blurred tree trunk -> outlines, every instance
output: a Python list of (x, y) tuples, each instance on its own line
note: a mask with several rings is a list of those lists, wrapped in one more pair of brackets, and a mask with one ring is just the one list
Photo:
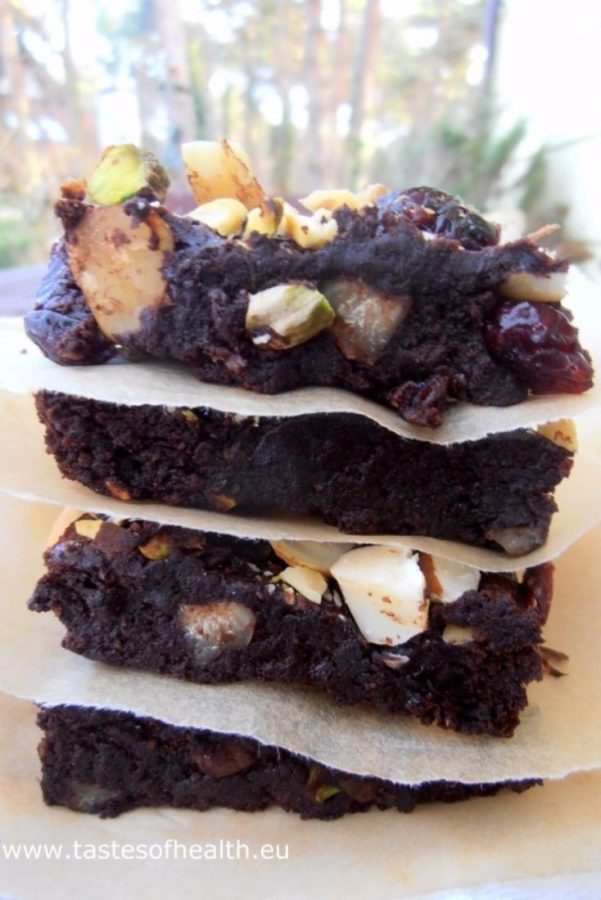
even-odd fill
[(241, 143), (254, 163), (256, 156), (256, 143), (255, 126), (257, 115), (255, 96), (257, 73), (257, 66), (256, 55), (254, 51), (257, 41), (255, 22), (251, 19), (247, 24), (242, 33), (241, 46), (242, 68), (245, 78), (243, 125), (243, 132)]
[(84, 114), (80, 99), (78, 74), (73, 61), (69, 20), (70, 8), (71, 4), (70, 0), (60, 0), (60, 13), (63, 36), (63, 45), (62, 56), (65, 78), (64, 93), (67, 109), (67, 131), (71, 142), (84, 153), (86, 148)]
[(290, 104), (291, 70), (292, 49), (290, 45), (294, 40), (290, 25), (290, 3), (285, 0), (276, 0), (274, 37), (275, 43), (275, 83), (279, 90), (282, 107), (282, 119), (280, 124), (273, 129), (273, 148), (274, 162), (272, 180), (272, 191), (286, 196), (291, 190), (291, 171), (294, 152), (294, 140)]
[(2, 64), (2, 73), (7, 85), (7, 94), (10, 104), (8, 108), (14, 117), (14, 126), (2, 141), (2, 156), (8, 165), (10, 186), (18, 194), (26, 195), (39, 184), (40, 179), (37, 155), (27, 129), (31, 119), (31, 106), (27, 90), (25, 72), (18, 39), (18, 26), (15, 7), (10, 0), (3, 0), (0, 4), (0, 57)]
[(179, 13), (178, 3), (171, 0), (154, 0), (154, 19), (157, 31), (161, 41), (165, 62), (165, 100), (168, 118), (170, 123), (169, 158), (165, 157), (170, 166), (179, 162), (180, 154), (179, 148), (182, 142), (195, 139), (195, 114), (191, 89), (186, 32), (184, 24)]
[(365, 116), (366, 101), (369, 96), (369, 88), (373, 80), (373, 70), (380, 27), (380, 0), (366, 0), (352, 78), (350, 125), (347, 143), (347, 158), (348, 187), (356, 188), (361, 171), (363, 143), (361, 134)]
[(348, 102), (349, 92), (349, 43), (348, 12), (346, 0), (339, 0), (339, 19), (337, 32), (331, 47), (329, 67), (330, 77), (330, 106), (328, 118), (329, 134), (328, 147), (332, 150), (328, 154), (329, 166), (327, 182), (334, 186), (343, 185), (346, 173), (345, 147), (339, 129), (340, 119), (344, 104)]
[(308, 110), (306, 151), (306, 170), (303, 185), (303, 191), (309, 192), (324, 185), (324, 164), (322, 122), (322, 109), (323, 83), (321, 74), (324, 54), (324, 34), (321, 24), (321, 0), (307, 0), (306, 5), (307, 24), (306, 33), (303, 81), (308, 91)]

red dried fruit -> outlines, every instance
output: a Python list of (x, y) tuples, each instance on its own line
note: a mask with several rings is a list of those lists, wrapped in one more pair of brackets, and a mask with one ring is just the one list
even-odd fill
[(555, 305), (523, 301), (518, 303), (504, 302), (495, 309), (492, 320), (486, 327), (486, 342), (491, 353), (523, 379), (534, 393), (582, 393), (592, 386), (593, 369), (588, 354), (582, 350), (578, 340), (578, 333), (565, 312)]
[(484, 247), (496, 245), (499, 241), (500, 231), (499, 226), (484, 219), (475, 208), (463, 203), (458, 197), (426, 186), (422, 186), (387, 194), (378, 201), (378, 205), (381, 210), (400, 214), (424, 231), (456, 240), (467, 250), (478, 250)]

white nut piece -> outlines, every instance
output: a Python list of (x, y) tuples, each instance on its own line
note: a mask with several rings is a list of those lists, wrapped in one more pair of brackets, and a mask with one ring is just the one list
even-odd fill
[(222, 141), (197, 141), (184, 143), (181, 148), (188, 179), (196, 201), (201, 204), (220, 198), (235, 198), (242, 202), (247, 209), (264, 205), (264, 192), (254, 177), (248, 157), (241, 148), (232, 142)]
[(508, 299), (521, 300), (528, 300), (536, 302), (560, 302), (566, 293), (567, 272), (556, 272), (546, 275), (523, 272), (517, 272), (510, 274), (498, 288), (500, 294)]
[(333, 211), (343, 206), (347, 206), (350, 210), (357, 210), (359, 207), (359, 202), (356, 194), (347, 189), (314, 190), (313, 192), (299, 201), (303, 206), (313, 212), (322, 209)]
[(562, 419), (537, 426), (538, 433), (550, 440), (557, 445), (572, 452), (576, 452), (578, 448), (578, 439), (576, 426), (573, 420), (569, 419)]
[(509, 556), (521, 556), (541, 546), (545, 536), (543, 526), (532, 525), (534, 526), (520, 526), (510, 527), (503, 529), (492, 529), (486, 532), (487, 539), (499, 544)]
[(334, 211), (344, 206), (352, 210), (359, 210), (368, 205), (372, 205), (387, 192), (387, 188), (381, 184), (369, 184), (356, 193), (346, 189), (328, 189), (316, 190), (299, 201), (303, 206), (313, 212), (323, 209)]
[(338, 232), (338, 224), (328, 209), (317, 209), (312, 216), (303, 215), (288, 203), (284, 203), (283, 213), (277, 231), (278, 236), (290, 238), (299, 246), (304, 249), (318, 249), (333, 240)]
[(304, 566), (319, 572), (324, 575), (329, 575), (331, 568), (340, 557), (353, 548), (354, 544), (311, 541), (298, 541), (283, 540), (271, 542), (271, 546), (278, 557), (291, 566)]
[(224, 237), (228, 237), (241, 233), (247, 217), (247, 209), (241, 201), (235, 198), (220, 198), (200, 205), (186, 215), (187, 217), (203, 223)]
[(256, 617), (253, 611), (243, 604), (231, 601), (216, 601), (207, 604), (195, 605), (184, 605), (180, 608), (179, 617), (196, 662), (200, 665), (207, 665), (221, 656), (224, 651), (245, 648), (250, 644), (254, 633)]
[(455, 645), (462, 645), (473, 640), (473, 633), (471, 628), (450, 624), (445, 626), (442, 636), (442, 638), (445, 643)]
[(291, 587), (304, 597), (313, 603), (320, 604), (324, 593), (327, 589), (327, 582), (323, 575), (313, 569), (300, 565), (289, 566), (280, 573), (276, 580), (283, 582)]
[(78, 536), (87, 538), (93, 540), (98, 534), (101, 528), (104, 523), (103, 520), (97, 519), (81, 519), (74, 523), (74, 528)]
[(417, 555), (408, 549), (377, 546), (367, 546), (352, 550), (341, 557), (332, 568), (332, 576), (336, 579), (357, 626), (367, 641), (374, 644), (393, 646), (404, 642), (427, 629), (429, 603), (425, 595), (426, 582)]
[(435, 599), (443, 603), (452, 603), (461, 597), (465, 592), (478, 590), (481, 574), (479, 570), (470, 566), (440, 557), (422, 553), (420, 560), (426, 579), (428, 591), (431, 599)]
[(84, 215), (74, 228), (67, 249), (71, 271), (101, 331), (112, 340), (119, 341), (125, 334), (138, 332), (140, 325), (140, 316), (145, 309), (153, 310), (169, 302), (166, 280), (163, 271), (166, 255), (175, 245), (170, 228), (156, 210), (150, 210), (143, 221), (138, 222), (126, 214), (121, 205), (102, 207), (88, 207)]

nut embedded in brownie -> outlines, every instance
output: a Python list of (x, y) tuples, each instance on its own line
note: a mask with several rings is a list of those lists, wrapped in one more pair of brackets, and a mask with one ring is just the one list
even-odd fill
[(470, 567), (402, 548), (261, 541), (205, 533), (137, 520), (110, 521), (84, 516), (68, 527), (61, 539), (46, 552), (47, 573), (39, 582), (29, 607), (37, 611), (55, 611), (67, 629), (64, 646), (89, 658), (117, 666), (149, 670), (203, 683), (259, 680), (312, 686), (342, 705), (364, 704), (391, 713), (411, 714), (424, 722), (467, 733), (511, 736), (527, 703), (526, 684), (542, 677), (541, 628), (547, 616), (552, 590), (552, 565), (527, 570), (521, 581), (510, 575), (481, 573)]
[(503, 406), (520, 402), (531, 393), (582, 393), (592, 385), (591, 357), (581, 348), (569, 312), (561, 307), (567, 265), (540, 249), (531, 237), (500, 245), (498, 228), (456, 198), (426, 187), (390, 192), (378, 184), (357, 195), (349, 191), (318, 191), (303, 200), (305, 213), (279, 198), (269, 199), (257, 183), (244, 156), (224, 142), (198, 142), (184, 148), (190, 182), (200, 206), (187, 216), (176, 216), (161, 206), (166, 183), (148, 164), (148, 155), (129, 146), (109, 148), (110, 165), (139, 156), (139, 178), (106, 185), (108, 160), (102, 161), (88, 183), (68, 184), (56, 208), (65, 228), (64, 241), (57, 245), (35, 309), (26, 319), (28, 334), (52, 360), (68, 365), (102, 362), (119, 349), (132, 358), (142, 356), (183, 361), (200, 379), (272, 394), (307, 385), (341, 386), (392, 407), (411, 423), (438, 427), (451, 400)]
[(251, 813), (274, 805), (303, 817), (330, 820), (372, 808), (411, 812), (417, 804), (429, 802), (454, 802), (474, 797), (492, 796), (505, 788), (519, 793), (542, 782), (536, 779), (490, 783), (465, 784), (449, 781), (433, 781), (417, 785), (404, 785), (373, 777), (362, 776), (337, 770), (279, 747), (263, 745), (250, 738), (178, 726), (124, 712), (73, 706), (41, 707), (37, 721), (44, 734), (38, 749), (42, 763), (42, 792), (47, 804), (64, 806), (76, 811), (111, 817), (138, 807), (168, 806), (204, 811), (217, 806)]
[(573, 424), (567, 421), (536, 431), (521, 430), (448, 446), (401, 438), (363, 416), (339, 413), (302, 415), (288, 418), (245, 417), (199, 408), (119, 405), (41, 390), (36, 399), (38, 414), (46, 429), (46, 443), (63, 474), (99, 492), (123, 499), (150, 500), (176, 505), (218, 509), (222, 511), (309, 514), (350, 534), (418, 534), (460, 541), (520, 555), (544, 544), (555, 507), (553, 489), (570, 471), (576, 440)]

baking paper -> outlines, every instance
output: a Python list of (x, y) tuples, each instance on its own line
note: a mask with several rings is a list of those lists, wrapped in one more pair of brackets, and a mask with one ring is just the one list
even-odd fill
[[(350, 536), (316, 520), (249, 516), (175, 507), (149, 502), (122, 501), (101, 495), (60, 475), (53, 458), (44, 451), (42, 427), (37, 419), (31, 397), (0, 392), (0, 419), (10, 423), (0, 442), (0, 490), (15, 496), (122, 518), (140, 518), (207, 531), (254, 538), (348, 542)], [(553, 518), (548, 539), (544, 546), (526, 555), (515, 557), (450, 541), (415, 536), (351, 535), (352, 542), (407, 547), (458, 561), (485, 571), (514, 571), (553, 559), (601, 520), (601, 460), (583, 450), (577, 454), (572, 475), (557, 488), (555, 496), (560, 510)]]
[(436, 779), (475, 783), (539, 777), (558, 779), (575, 772), (601, 768), (601, 669), (599, 665), (599, 638), (601, 622), (598, 582), (598, 546), (601, 530), (592, 533), (558, 562), (556, 595), (547, 632), (548, 645), (570, 654), (570, 676), (559, 679), (548, 677), (528, 690), (531, 702), (513, 739), (466, 736), (424, 726), (409, 717), (380, 714), (364, 709), (337, 707), (317, 693), (285, 686), (244, 683), (199, 686), (169, 677), (124, 670), (93, 663), (59, 647), (65, 629), (53, 615), (28, 612), (25, 604), (42, 569), (40, 552), (57, 511), (51, 507), (7, 499), (0, 548), (7, 578), (0, 602), (0, 691), (20, 698), (52, 704), (68, 703), (126, 710), (177, 724), (251, 736), (266, 744), (281, 746), (339, 769), (413, 784)]
[[(112, 363), (99, 366), (61, 367), (46, 359), (25, 335), (20, 321), (7, 319), (0, 323), (0, 389), (21, 393), (44, 388), (99, 400), (132, 405), (149, 404), (192, 407), (200, 406), (247, 416), (288, 416), (320, 412), (352, 412), (364, 415), (400, 436), (444, 444), (477, 439), (487, 434), (534, 426), (554, 419), (573, 417), (588, 410), (601, 408), (601, 384), (582, 395), (553, 395), (533, 397), (518, 405), (503, 408), (475, 406), (465, 403), (455, 405), (448, 411), (444, 426), (433, 430), (410, 425), (392, 410), (343, 390), (328, 388), (309, 388), (272, 396), (256, 394), (238, 388), (201, 383), (183, 368), (159, 363)], [(578, 273), (573, 273), (569, 304), (581, 329), (582, 344), (592, 353), (597, 372), (601, 374), (601, 309), (598, 288)]]
[[(209, 882), (211, 900), (230, 900), (241, 895), (247, 900), (284, 896), (290, 900), (334, 900), (361, 897), (398, 900), (441, 890), (432, 900), (567, 900), (590, 900), (598, 895), (601, 878), (592, 874), (601, 860), (601, 830), (597, 825), (601, 799), (601, 773), (579, 774), (518, 795), (504, 793), (495, 797), (449, 805), (439, 804), (421, 806), (408, 816), (391, 811), (354, 815), (332, 822), (307, 821), (273, 808), (256, 814), (217, 809), (201, 813), (180, 809), (137, 810), (115, 819), (100, 819), (43, 804), (38, 783), (39, 765), (35, 748), (40, 736), (31, 704), (0, 696), (0, 833), (3, 844), (62, 847), (71, 860), (0, 861), (0, 891), (19, 900), (64, 900), (72, 897), (105, 900), (109, 886), (112, 900), (186, 898), (200, 897)], [(118, 853), (127, 843), (156, 854), (178, 843), (178, 857), (133, 861), (125, 859), (79, 860), (72, 858), (75, 841), (99, 853), (114, 842)], [(182, 855), (193, 845), (217, 845), (220, 840), (249, 847), (249, 859), (193, 860)], [(267, 861), (252, 857), (264, 845), (276, 845), (283, 860)]]

